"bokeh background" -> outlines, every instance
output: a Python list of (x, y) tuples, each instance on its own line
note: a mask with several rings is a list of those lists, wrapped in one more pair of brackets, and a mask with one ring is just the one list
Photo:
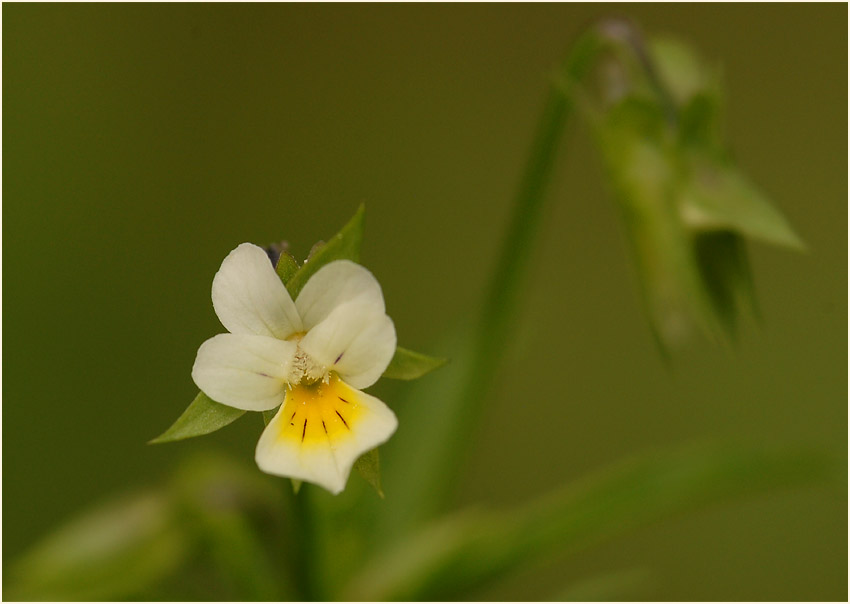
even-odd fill
[[(189, 374), (199, 343), (221, 330), (209, 301), (210, 282), (224, 255), (239, 243), (286, 240), (301, 258), (315, 241), (332, 235), (365, 201), (368, 219), (362, 261), (379, 277), (402, 344), (426, 352), (438, 334), (476, 313), (552, 70), (576, 34), (600, 17), (620, 15), (635, 19), (647, 33), (675, 34), (723, 66), (728, 92), (728, 133), (739, 165), (771, 196), (810, 246), (807, 255), (751, 245), (763, 323), (748, 322), (735, 351), (696, 345), (669, 368), (658, 355), (646, 323), (620, 223), (586, 130), (573, 126), (564, 149), (504, 376), (478, 431), (456, 503), (499, 507), (518, 503), (646, 447), (713, 439), (760, 443), (814, 443), (847, 451), (847, 9), (846, 5), (91, 5), (3, 5), (3, 567), (62, 521), (107, 494), (160, 480), (191, 450), (216, 446), (250, 462), (261, 423), (251, 416), (205, 439), (158, 447), (144, 445), (173, 421), (197, 392)], [(582, 577), (639, 566), (649, 570), (654, 581), (633, 599), (847, 599), (847, 500), (839, 494), (811, 488), (730, 503), (655, 525), (579, 557), (541, 563), (478, 594), (483, 599), (542, 599)]]

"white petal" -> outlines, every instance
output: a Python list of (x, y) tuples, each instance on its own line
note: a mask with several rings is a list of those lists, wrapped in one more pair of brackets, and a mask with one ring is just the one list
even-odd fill
[(317, 271), (307, 282), (296, 299), (295, 303), (306, 331), (323, 321), (339, 304), (361, 298), (378, 312), (383, 313), (385, 309), (383, 297), (379, 283), (367, 269), (353, 262), (346, 260), (337, 260), (326, 265)]
[(289, 294), (277, 275), (266, 253), (260, 247), (244, 242), (231, 252), (223, 262), (213, 281), (212, 298), (214, 309), (222, 324), (230, 333), (262, 335), (283, 339), (303, 329), (301, 320)]
[(381, 311), (377, 311), (371, 302), (360, 298), (336, 307), (325, 320), (310, 330), (299, 343), (304, 351), (328, 370), (337, 372), (347, 383), (356, 388), (365, 388), (377, 381), (392, 359), (396, 346), (396, 333), (391, 319)]
[(312, 482), (336, 494), (344, 489), (352, 466), (360, 455), (386, 441), (397, 429), (397, 420), (393, 412), (380, 400), (350, 387), (337, 379), (328, 384), (320, 384), (308, 387), (297, 386), (287, 392), (286, 400), (278, 413), (265, 429), (258, 443), (255, 458), (260, 469), (268, 473)]
[(262, 411), (272, 409), (283, 402), (287, 378), (297, 346), (294, 342), (284, 341), (263, 336), (234, 334), (220, 334), (204, 342), (199, 349), (192, 372), (192, 377), (198, 387), (213, 400), (232, 407), (252, 411)]

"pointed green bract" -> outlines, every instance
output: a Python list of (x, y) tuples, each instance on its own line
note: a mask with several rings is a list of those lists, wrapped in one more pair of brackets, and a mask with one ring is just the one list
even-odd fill
[(276, 267), (276, 272), (285, 286), (298, 270), (299, 266), (295, 258), (286, 251), (282, 251), (278, 260)]
[(444, 365), (448, 360), (444, 358), (434, 357), (415, 352), (398, 346), (389, 365), (381, 377), (388, 378), (406, 380), (413, 380), (419, 378)]
[(309, 258), (292, 276), (286, 285), (291, 297), (295, 299), (311, 276), (323, 266), (335, 260), (345, 259), (357, 262), (359, 261), (363, 232), (363, 224), (365, 208), (362, 204), (350, 221), (324, 245), (314, 248)]
[(280, 406), (278, 406), (273, 409), (264, 411), (263, 410), (262, 414), (264, 425), (267, 426), (275, 416), (280, 408)]
[(757, 240), (802, 251), (806, 247), (784, 217), (751, 182), (731, 166), (721, 166), (699, 159), (694, 162), (691, 179), (683, 197), (682, 216), (686, 223), (699, 230), (725, 230), (736, 231)]
[(379, 453), (377, 447), (362, 455), (354, 464), (354, 468), (375, 490), (379, 496), (383, 499), (384, 495), (381, 484)]
[(243, 415), (245, 411), (224, 405), (212, 400), (200, 391), (190, 405), (168, 430), (158, 437), (149, 442), (152, 444), (177, 441), (210, 433), (222, 428), (231, 423)]

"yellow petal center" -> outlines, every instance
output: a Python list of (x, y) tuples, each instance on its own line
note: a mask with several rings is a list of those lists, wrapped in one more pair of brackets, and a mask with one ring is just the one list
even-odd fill
[(328, 383), (318, 382), (308, 384), (304, 383), (288, 386), (281, 415), (281, 429), (278, 438), (294, 440), (305, 446), (320, 444), (326, 445), (330, 442), (349, 437), (364, 410), (360, 405), (357, 392), (348, 386), (336, 374), (331, 374)]

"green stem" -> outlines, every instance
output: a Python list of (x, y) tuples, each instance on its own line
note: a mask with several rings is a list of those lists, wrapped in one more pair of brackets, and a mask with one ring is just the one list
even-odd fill
[[(450, 455), (457, 459), (461, 456), (494, 384), (494, 379), (510, 339), (518, 308), (519, 297), (534, 249), (533, 245), (538, 233), (545, 199), (565, 125), (573, 113), (574, 105), (572, 91), (587, 73), (605, 42), (597, 29), (592, 29), (577, 40), (562, 65), (549, 91), (545, 106), (515, 200), (513, 211), (487, 293), (473, 345), (470, 364), (460, 392), (464, 410), (458, 417)], [(447, 490), (452, 487), (451, 480), (445, 480), (443, 484)], [(460, 464), (453, 464), (447, 467), (458, 468)]]
[(315, 520), (310, 495), (310, 486), (303, 483), (297, 494), (293, 492), (291, 485), (287, 480), (284, 488), (290, 493), (292, 516), (292, 531), (295, 541), (294, 545), (295, 555), (293, 563), (295, 571), (294, 579), (302, 601), (321, 601), (320, 587), (317, 581), (317, 559), (315, 525)]

